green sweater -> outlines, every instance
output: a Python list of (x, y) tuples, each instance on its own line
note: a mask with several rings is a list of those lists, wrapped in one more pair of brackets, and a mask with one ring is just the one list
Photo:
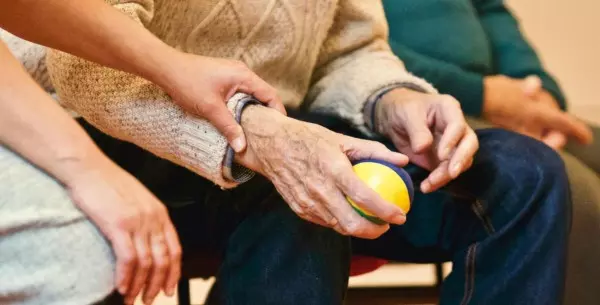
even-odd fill
[(432, 83), (443, 93), (452, 95), (459, 100), (466, 114), (474, 116), (481, 115), (483, 100), (483, 76), (500, 74), (516, 78), (523, 78), (529, 75), (538, 75), (542, 80), (544, 88), (554, 96), (564, 110), (565, 99), (558, 84), (544, 69), (536, 53), (520, 32), (518, 23), (501, 0), (383, 0), (390, 25), (390, 44), (395, 54), (405, 62), (408, 70)]

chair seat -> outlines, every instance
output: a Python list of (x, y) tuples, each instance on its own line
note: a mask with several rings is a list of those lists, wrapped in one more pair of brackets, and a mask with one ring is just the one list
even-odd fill
[[(211, 256), (204, 254), (197, 254), (195, 255), (188, 255), (183, 258), (182, 267), (182, 277), (187, 279), (198, 278), (202, 278), (206, 279), (216, 275), (220, 266), (221, 260), (215, 256)], [(356, 276), (372, 272), (388, 263), (388, 261), (381, 259), (365, 256), (356, 255), (352, 257), (350, 273), (351, 276)]]

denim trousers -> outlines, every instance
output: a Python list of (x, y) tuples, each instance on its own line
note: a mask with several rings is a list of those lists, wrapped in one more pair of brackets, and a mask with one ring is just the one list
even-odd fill
[[(211, 182), (167, 161), (159, 159), (133, 145), (107, 137), (86, 123), (81, 122), (99, 146), (115, 161), (135, 176), (167, 204), (181, 240), (184, 254), (201, 253), (218, 257), (221, 263), (215, 284), (205, 304), (250, 305), (328, 305), (343, 304), (347, 287), (351, 254), (359, 254), (405, 262), (426, 263), (451, 261), (454, 269), (444, 283), (441, 296), (441, 305), (490, 304), (507, 305), (530, 304), (550, 305), (563, 303), (566, 252), (571, 216), (570, 194), (563, 162), (555, 152), (537, 141), (505, 131), (492, 129), (477, 131), (481, 147), (475, 158), (472, 168), (442, 190), (428, 195), (417, 192), (405, 225), (395, 226), (377, 240), (364, 240), (342, 236), (331, 230), (302, 220), (293, 213), (268, 180), (258, 176), (233, 190), (224, 191)], [(290, 112), (297, 118), (319, 124), (337, 132), (359, 137), (359, 133), (344, 122), (325, 116)], [(416, 190), (428, 172), (410, 164), (407, 169), (413, 178)]]

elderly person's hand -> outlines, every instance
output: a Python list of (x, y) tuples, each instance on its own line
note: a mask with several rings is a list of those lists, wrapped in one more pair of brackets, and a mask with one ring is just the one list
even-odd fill
[(357, 139), (339, 134), (317, 125), (306, 123), (283, 116), (269, 108), (257, 106), (248, 106), (242, 116), (242, 126), (248, 139), (248, 149), (236, 157), (239, 163), (262, 174), (271, 181), (294, 212), (303, 219), (334, 229), (342, 234), (365, 238), (377, 238), (388, 229), (389, 225), (378, 225), (370, 222), (356, 213), (346, 199), (346, 195), (363, 209), (390, 223), (401, 224), (405, 223), (405, 214), (401, 209), (385, 201), (357, 177), (352, 168), (351, 161), (369, 158), (381, 159), (400, 166), (405, 165), (408, 161), (407, 157), (401, 154), (392, 152), (380, 143)]
[(63, 180), (74, 202), (99, 228), (111, 243), (117, 259), (115, 284), (118, 290), (125, 298), (125, 304), (132, 305), (136, 297), (143, 291), (143, 302), (150, 305), (162, 288), (169, 295), (173, 295), (180, 276), (181, 249), (178, 237), (164, 205), (156, 198), (139, 182), (94, 149), (87, 156), (85, 160), (70, 159), (63, 162), (61, 169)]
[(573, 138), (583, 144), (591, 142), (592, 138), (591, 131), (586, 125), (567, 113), (563, 112), (549, 93), (542, 89), (541, 82), (538, 77), (530, 77), (523, 79), (514, 79), (504, 76), (491, 76), (484, 79), (484, 99), (483, 116), (492, 123), (498, 126), (530, 136), (544, 142), (555, 149), (561, 148), (565, 143), (567, 138)]
[(468, 169), (472, 165), (474, 155), (478, 149), (478, 140), (473, 130), (467, 125), (459, 104), (454, 98), (444, 95), (426, 94), (406, 89), (394, 89), (383, 96), (376, 106), (374, 127), (375, 131), (389, 138), (399, 151), (407, 155), (412, 162), (432, 172), (421, 184), (421, 190), (426, 193), (439, 189)]

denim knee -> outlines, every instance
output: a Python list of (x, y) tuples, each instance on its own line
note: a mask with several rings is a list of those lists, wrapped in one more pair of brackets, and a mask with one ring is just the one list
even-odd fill
[(480, 150), (476, 158), (476, 163), (482, 163), (484, 179), (495, 179), (495, 189), (489, 191), (493, 193), (492, 197), (509, 196), (513, 197), (504, 199), (505, 205), (512, 203), (516, 211), (529, 208), (537, 210), (544, 209), (551, 213), (546, 216), (556, 219), (563, 219), (570, 223), (571, 206), (569, 185), (566, 171), (563, 161), (557, 152), (543, 143), (529, 137), (499, 129), (489, 129), (477, 131), (480, 141)]

